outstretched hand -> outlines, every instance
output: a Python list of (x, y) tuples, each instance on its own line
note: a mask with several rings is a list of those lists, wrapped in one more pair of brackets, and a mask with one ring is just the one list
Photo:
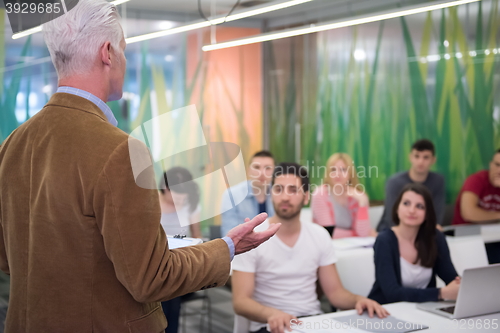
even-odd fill
[(259, 246), (261, 244), (266, 241), (275, 234), (281, 225), (280, 223), (274, 224), (270, 226), (267, 230), (260, 232), (255, 232), (254, 228), (262, 223), (266, 220), (268, 215), (265, 213), (261, 213), (253, 218), (252, 220), (248, 219), (249, 218), (245, 219), (245, 223), (239, 225), (229, 231), (227, 235), (229, 237), (233, 240), (235, 247), (235, 255), (239, 254), (244, 253)]

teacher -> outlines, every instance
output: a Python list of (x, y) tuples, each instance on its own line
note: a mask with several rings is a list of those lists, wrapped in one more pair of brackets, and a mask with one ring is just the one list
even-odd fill
[[(45, 332), (101, 332), (160, 333), (168, 326), (159, 302), (198, 290), (220, 286), (228, 279), (232, 257), (256, 247), (274, 234), (279, 226), (257, 233), (252, 230), (266, 219), (266, 214), (262, 214), (230, 231), (226, 237), (188, 248), (169, 250), (165, 234), (160, 225), (161, 215), (157, 191), (136, 185), (129, 155), (129, 135), (116, 127), (116, 120), (105, 102), (121, 98), (126, 64), (124, 53), (126, 45), (116, 8), (105, 0), (81, 0), (73, 9), (43, 26), (44, 37), (59, 78), (59, 88), (42, 110), (15, 130), (0, 147), (0, 268), (12, 278), (5, 333)], [(141, 178), (155, 187), (154, 175), (151, 167)], [(149, 155), (144, 145), (143, 150), (144, 157)]]

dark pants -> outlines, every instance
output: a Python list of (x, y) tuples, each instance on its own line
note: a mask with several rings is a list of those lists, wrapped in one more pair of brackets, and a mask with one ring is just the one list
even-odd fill
[(161, 302), (162, 308), (167, 320), (168, 325), (164, 333), (178, 333), (179, 321), (180, 310), (181, 304), (181, 297), (178, 297), (171, 300), (165, 302)]
[(271, 333), (265, 328), (267, 327), (262, 327), (261, 329), (257, 331), (249, 332), (250, 333)]
[(495, 264), (500, 263), (500, 242), (496, 242), (498, 243), (493, 243), (485, 244), (486, 250), (488, 257), (489, 264)]

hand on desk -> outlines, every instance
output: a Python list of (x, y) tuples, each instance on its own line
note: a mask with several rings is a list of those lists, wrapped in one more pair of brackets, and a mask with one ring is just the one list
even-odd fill
[(377, 302), (367, 298), (361, 298), (360, 300), (356, 302), (355, 307), (355, 308), (360, 316), (362, 314), (364, 310), (366, 310), (371, 318), (373, 317), (374, 313), (376, 313), (378, 317), (383, 319), (390, 315), (390, 313)]
[(299, 324), (300, 322), (297, 317), (281, 311), (276, 309), (273, 313), (268, 319), (268, 323), (271, 333), (285, 333), (285, 329), (288, 331), (292, 331), (291, 325), (293, 320), (293, 324)]
[(446, 286), (440, 289), (440, 291), (439, 298), (445, 300), (456, 300), (457, 298), (460, 285), (461, 279), (458, 275), (455, 279)]
[(240, 254), (248, 251), (257, 247), (261, 244), (266, 241), (275, 234), (281, 225), (280, 223), (274, 224), (270, 226), (267, 230), (260, 232), (256, 232), (252, 230), (266, 220), (268, 215), (266, 213), (262, 213), (254, 217), (251, 221), (249, 218), (245, 219), (245, 223), (239, 225), (229, 231), (227, 235), (229, 237), (233, 240), (235, 247), (235, 255)]

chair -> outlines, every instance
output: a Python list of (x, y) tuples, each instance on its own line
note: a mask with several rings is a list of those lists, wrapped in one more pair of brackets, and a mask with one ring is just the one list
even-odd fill
[(483, 238), (479, 235), (472, 235), (474, 236), (450, 237), (446, 237), (452, 261), (458, 274), (461, 276), (464, 270), (470, 268), (482, 267), (488, 265), (488, 259)]
[[(211, 333), (212, 321), (211, 305), (211, 301), (209, 296), (207, 290), (203, 290), (183, 296), (181, 306), (181, 310), (180, 314), (182, 330), (183, 333), (186, 333), (186, 327), (187, 319), (186, 317), (199, 315), (200, 317), (199, 329), (198, 332), (205, 332), (205, 321), (207, 324), (207, 332)], [(201, 300), (201, 308), (196, 307), (196, 309), (190, 310), (187, 309), (186, 304), (187, 303)]]
[(370, 225), (373, 230), (377, 230), (376, 229), (380, 221), (384, 211), (384, 206), (372, 206), (374, 207), (369, 207), (369, 213)]
[(344, 288), (355, 294), (367, 297), (375, 281), (374, 252), (372, 248), (360, 248), (358, 249), (353, 249), (337, 252), (338, 259), (336, 266), (341, 281)]
[(248, 333), (250, 329), (250, 321), (246, 318), (242, 316), (235, 314), (234, 316), (234, 320), (233, 333)]

